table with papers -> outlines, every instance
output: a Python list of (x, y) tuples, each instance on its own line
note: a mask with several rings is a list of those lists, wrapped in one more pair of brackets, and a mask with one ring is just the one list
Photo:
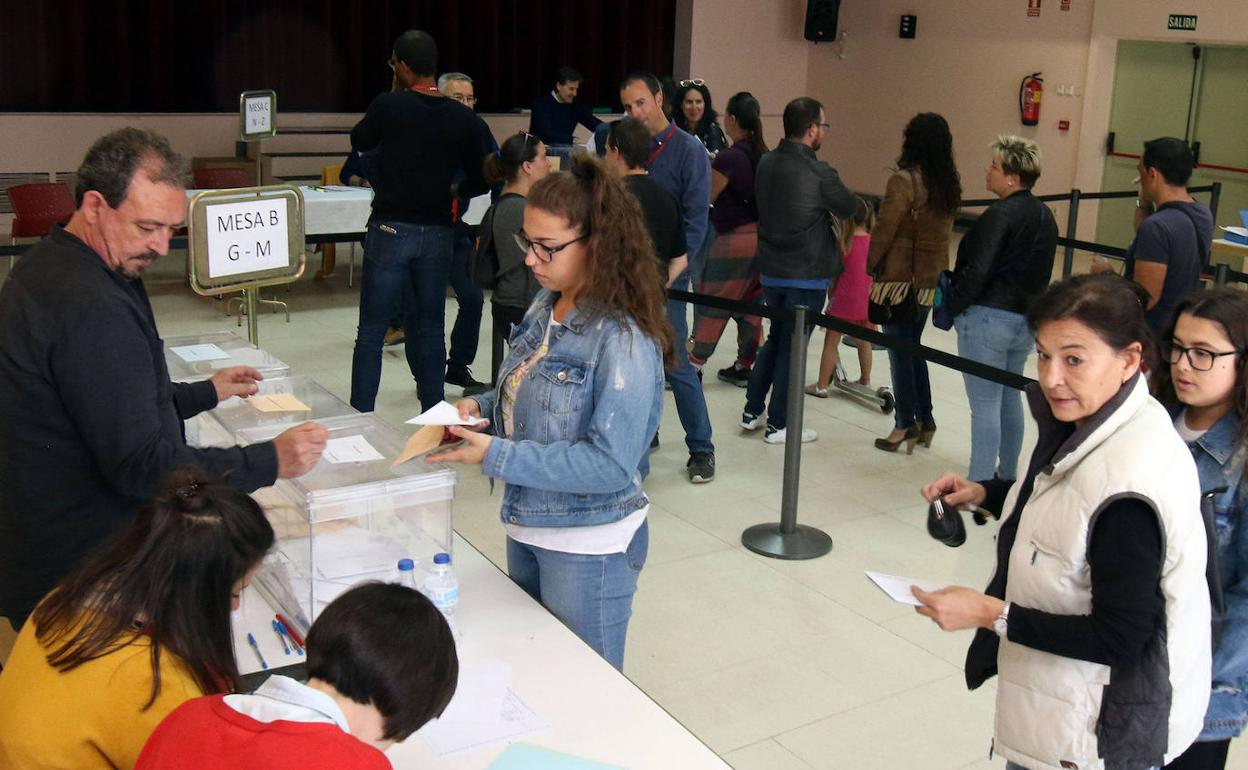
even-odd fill
[[(454, 565), (462, 590), (456, 616), (461, 673), (456, 696), (442, 717), (386, 753), (395, 768), (489, 768), (513, 742), (519, 742), (503, 761), (514, 763), (517, 756), (555, 751), (611, 766), (634, 768), (728, 768), (722, 760), (625, 677), (616, 671), (457, 534), (454, 546)], [(234, 627), (235, 648), (243, 674), (261, 669), (245, 638), (248, 631), (253, 632), (271, 669), (300, 661), (284, 654), (277, 636), (270, 629), (273, 612), (253, 587), (248, 587)]]

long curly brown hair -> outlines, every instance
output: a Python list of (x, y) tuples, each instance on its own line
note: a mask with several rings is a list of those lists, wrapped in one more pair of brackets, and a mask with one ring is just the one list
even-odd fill
[(588, 235), (585, 290), (577, 297), (578, 308), (590, 314), (611, 318), (623, 322), (631, 318), (643, 333), (653, 339), (663, 353), (665, 367), (675, 363), (673, 334), (666, 312), (666, 296), (657, 267), (658, 258), (638, 200), (601, 161), (585, 153), (573, 155), (569, 171), (549, 175), (535, 184), (529, 193), (526, 205), (564, 218), (570, 225)]

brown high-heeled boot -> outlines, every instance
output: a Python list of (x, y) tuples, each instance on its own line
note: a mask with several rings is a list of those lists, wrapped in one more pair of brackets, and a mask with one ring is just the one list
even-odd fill
[(925, 421), (920, 423), (919, 427), (918, 444), (926, 448), (930, 449), (932, 440), (937, 427), (934, 421)]
[(901, 436), (895, 440), (891, 438), (897, 434), (900, 429), (895, 429), (888, 438), (879, 438), (875, 439), (874, 446), (878, 449), (889, 452), (896, 452), (900, 446), (904, 443), (906, 444), (906, 454), (909, 455), (913, 454), (914, 448), (919, 439), (919, 430), (918, 426), (913, 425), (903, 430)]

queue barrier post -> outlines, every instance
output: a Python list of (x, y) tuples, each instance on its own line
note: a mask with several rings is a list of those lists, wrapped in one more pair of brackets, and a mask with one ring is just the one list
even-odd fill
[(786, 439), (782, 487), (781, 522), (760, 524), (749, 527), (742, 534), (742, 543), (747, 549), (764, 556), (788, 560), (803, 560), (817, 558), (830, 552), (833, 544), (829, 535), (819, 529), (797, 523), (797, 514), (804, 407), (804, 389), (808, 335), (807, 319), (810, 309), (800, 304), (794, 308), (794, 318), (789, 371)]
[(1216, 223), (1222, 185), (1221, 181), (1216, 181), (1211, 184), (1211, 195), (1209, 207), (1210, 208), (1213, 220)]
[(1217, 263), (1214, 267), (1214, 284), (1219, 287), (1227, 285), (1230, 271), (1229, 265), (1225, 263)]
[[(1071, 190), (1069, 202), (1066, 236), (1069, 241), (1077, 239), (1077, 230), (1078, 214), (1082, 192), (1076, 188)], [(1064, 249), (1063, 268), (1062, 277), (1066, 278), (1073, 274), (1073, 268), (1074, 246), (1068, 243)]]

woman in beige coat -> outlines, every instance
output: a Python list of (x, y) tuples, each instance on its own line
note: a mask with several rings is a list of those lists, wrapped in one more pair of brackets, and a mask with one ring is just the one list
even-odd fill
[[(897, 171), (890, 177), (876, 225), (872, 230), (867, 269), (874, 279), (871, 294), (872, 302), (889, 307), (891, 318), (882, 324), (883, 332), (918, 344), (933, 303), (938, 276), (949, 264), (948, 248), (953, 219), (960, 205), (961, 181), (954, 165), (951, 134), (945, 118), (935, 113), (919, 113), (906, 125)], [(894, 413), (895, 427), (888, 437), (875, 440), (876, 448), (894, 453), (903, 442), (911, 454), (917, 442), (929, 447), (936, 429), (926, 362), (890, 348), (889, 357), (896, 408)]]

